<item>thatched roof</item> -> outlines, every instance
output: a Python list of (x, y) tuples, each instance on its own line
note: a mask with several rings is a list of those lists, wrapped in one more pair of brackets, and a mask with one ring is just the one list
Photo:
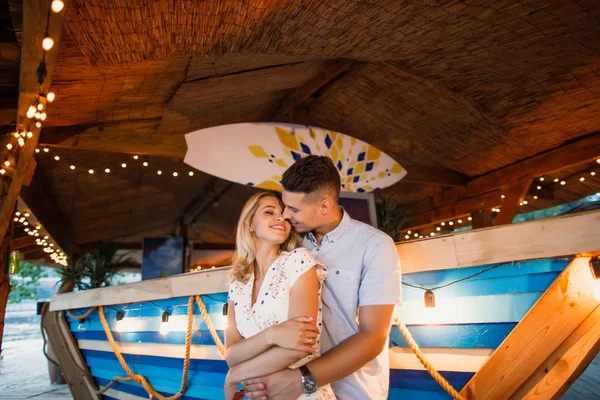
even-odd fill
[[(238, 122), (266, 121), (279, 115), (278, 110), (291, 91), (320, 76), (340, 59), (357, 61), (346, 71), (329, 80), (285, 117), (287, 121), (321, 126), (343, 132), (381, 148), (410, 171), (428, 171), (430, 176), (451, 176), (465, 181), (506, 167), (600, 130), (600, 5), (596, 2), (567, 1), (531, 2), (496, 1), (450, 3), (346, 0), (313, 2), (267, 1), (124, 1), (76, 0), (69, 2), (52, 87), (58, 99), (50, 106), (40, 141), (52, 150), (36, 158), (56, 195), (57, 205), (70, 219), (74, 241), (80, 245), (106, 239), (137, 241), (143, 236), (172, 234), (188, 205), (204, 194), (214, 179), (206, 175), (184, 176), (189, 169), (181, 161), (185, 152), (183, 134), (201, 128)], [(214, 243), (231, 242), (238, 212), (252, 189), (235, 184), (218, 199), (218, 207), (207, 207), (188, 232), (193, 241)], [(440, 180), (420, 178), (420, 182), (405, 180), (384, 191), (404, 203), (408, 214), (424, 213), (440, 206), (439, 196), (451, 189)], [(552, 177), (572, 176), (568, 185), (548, 185), (553, 198), (528, 203), (523, 210), (558, 204), (600, 191), (599, 174), (580, 183), (577, 177), (595, 166), (589, 163), (554, 173)], [(15, 93), (14, 82), (0, 77), (0, 93)], [(156, 168), (182, 174), (177, 178), (156, 175)], [(114, 170), (111, 174), (87, 174), (89, 168)], [(154, 169), (140, 167), (142, 159), (148, 161)], [(117, 168), (123, 162), (132, 163), (131, 168)], [(134, 168), (132, 154), (141, 154)], [(58, 153), (63, 163), (51, 158)]]

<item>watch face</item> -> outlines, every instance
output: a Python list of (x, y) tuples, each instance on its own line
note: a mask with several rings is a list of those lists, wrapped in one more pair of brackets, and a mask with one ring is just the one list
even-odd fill
[(318, 388), (318, 383), (316, 379), (312, 376), (302, 377), (302, 384), (303, 390), (306, 394), (310, 394), (315, 392)]

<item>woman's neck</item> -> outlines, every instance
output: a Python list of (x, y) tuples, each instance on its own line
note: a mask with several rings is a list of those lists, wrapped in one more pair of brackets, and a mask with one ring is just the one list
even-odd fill
[(279, 256), (280, 252), (280, 246), (272, 244), (261, 243), (257, 241), (256, 244), (256, 268), (258, 271), (255, 270), (255, 277), (259, 277), (262, 278), (269, 267), (273, 262)]

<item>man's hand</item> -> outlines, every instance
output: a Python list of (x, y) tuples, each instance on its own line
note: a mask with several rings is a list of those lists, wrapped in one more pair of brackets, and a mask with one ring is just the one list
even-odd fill
[(264, 377), (245, 380), (243, 383), (247, 398), (251, 400), (286, 400), (298, 398), (303, 392), (301, 385), (301, 374), (299, 370), (295, 369), (286, 369)]

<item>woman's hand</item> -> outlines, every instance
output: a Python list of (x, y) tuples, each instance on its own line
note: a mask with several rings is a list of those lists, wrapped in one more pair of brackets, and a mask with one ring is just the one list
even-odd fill
[(299, 350), (311, 354), (319, 351), (315, 346), (319, 332), (314, 318), (302, 316), (290, 319), (277, 325), (271, 326), (268, 330), (268, 339), (270, 344), (291, 350)]

